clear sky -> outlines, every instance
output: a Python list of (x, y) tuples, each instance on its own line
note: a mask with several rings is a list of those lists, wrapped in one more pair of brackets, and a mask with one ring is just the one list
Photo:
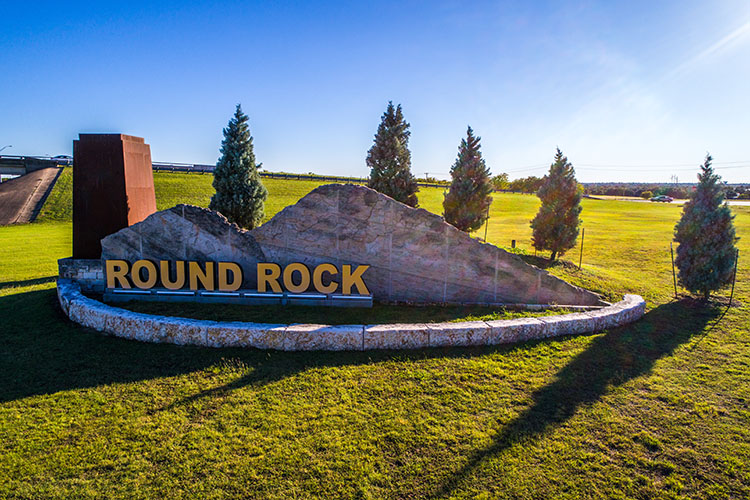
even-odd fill
[(150, 2), (133, 0), (126, 2), (4, 2), (0, 17), (0, 147), (11, 144), (2, 154), (71, 154), (73, 140), (80, 132), (120, 132), (144, 137), (151, 146), (153, 160), (213, 164), (218, 157), (222, 130), (239, 102), (250, 118), (257, 159), (269, 170), (367, 176), (365, 157), (387, 102), (401, 103), (412, 130), (411, 145), (414, 174), (446, 177), (468, 124), (482, 137), (484, 156), (493, 173), (508, 172), (512, 178), (544, 174), (558, 145), (574, 164), (580, 181), (669, 181), (672, 175), (691, 182), (706, 152), (710, 150), (725, 181), (750, 183), (750, 1), (728, 1), (414, 2)]

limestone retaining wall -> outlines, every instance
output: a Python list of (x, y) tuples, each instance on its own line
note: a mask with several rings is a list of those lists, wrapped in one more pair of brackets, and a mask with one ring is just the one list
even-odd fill
[(306, 350), (342, 350), (405, 349), (448, 346), (467, 346), (500, 344), (572, 334), (592, 333), (630, 323), (642, 317), (645, 311), (645, 301), (638, 295), (626, 295), (622, 301), (595, 311), (519, 319), (454, 323), (365, 325), (332, 325), (270, 324), (235, 322), (219, 322), (142, 314), (107, 305), (84, 296), (78, 283), (60, 278), (57, 285), (59, 301), (64, 312), (72, 321), (110, 335), (144, 341), (216, 347), (250, 347), (291, 351)]
[(88, 292), (103, 293), (106, 287), (103, 261), (100, 259), (82, 259), (64, 258), (58, 260), (59, 277), (65, 279), (74, 281), (79, 283), (83, 291)]

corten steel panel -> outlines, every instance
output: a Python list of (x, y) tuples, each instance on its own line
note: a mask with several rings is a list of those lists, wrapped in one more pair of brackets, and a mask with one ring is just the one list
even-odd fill
[(101, 254), (101, 238), (140, 221), (156, 211), (153, 177), (149, 145), (141, 138), (120, 134), (80, 134), (79, 139), (74, 141), (73, 196), (73, 257), (78, 259), (87, 258), (99, 258)]

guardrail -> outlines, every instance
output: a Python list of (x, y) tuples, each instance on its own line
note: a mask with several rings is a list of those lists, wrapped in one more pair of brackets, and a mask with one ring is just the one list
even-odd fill
[[(261, 178), (268, 178), (294, 180), (303, 180), (346, 183), (357, 184), (367, 184), (368, 178), (333, 176), (328, 176), (312, 174), (282, 173), (270, 172), (260, 172)], [(197, 173), (213, 173), (215, 166), (211, 165), (153, 162), (152, 164), (154, 171), (178, 172)], [(418, 182), (419, 187), (449, 187), (449, 183), (444, 184), (436, 183)]]
[[(281, 173), (270, 172), (260, 172), (260, 177), (265, 178), (296, 180), (303, 180), (346, 183), (357, 184), (367, 184), (368, 178), (336, 176), (330, 176), (311, 174)], [(206, 174), (207, 173), (213, 173), (215, 165), (164, 162), (152, 162), (152, 167), (155, 172), (172, 172)], [(7, 163), (24, 162), (29, 159), (53, 163), (59, 165), (72, 166), (73, 162), (72, 158), (41, 156), (20, 156), (0, 155), (0, 164)], [(449, 183), (440, 183), (418, 182), (419, 187), (430, 187), (445, 188), (449, 187)]]
[(62, 165), (72, 165), (72, 158), (62, 157), (36, 156), (1, 155), (0, 156), (0, 164), (5, 163), (19, 162), (36, 161), (48, 162), (57, 164)]

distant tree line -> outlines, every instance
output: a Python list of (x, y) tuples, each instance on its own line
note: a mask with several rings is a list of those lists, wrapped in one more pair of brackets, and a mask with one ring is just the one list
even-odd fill
[(587, 183), (583, 185), (585, 194), (593, 196), (600, 195), (634, 197), (644, 197), (644, 194), (651, 193), (651, 196), (665, 195), (680, 199), (684, 199), (689, 197), (695, 186), (694, 184), (650, 183)]
[(750, 199), (750, 185), (724, 185), (724, 193), (727, 199)]
[(513, 180), (508, 183), (507, 191), (519, 193), (536, 194), (542, 185), (543, 183), (543, 178), (535, 176), (530, 176)]
[[(694, 191), (697, 185), (693, 183), (684, 183), (680, 184), (666, 183), (584, 183), (585, 194), (594, 196), (599, 195), (617, 196), (638, 197), (646, 197), (646, 194), (651, 193), (648, 197), (660, 195), (666, 195), (674, 198), (683, 199), (687, 199)], [(731, 185), (723, 183), (719, 186), (726, 199), (750, 199), (750, 185)]]

